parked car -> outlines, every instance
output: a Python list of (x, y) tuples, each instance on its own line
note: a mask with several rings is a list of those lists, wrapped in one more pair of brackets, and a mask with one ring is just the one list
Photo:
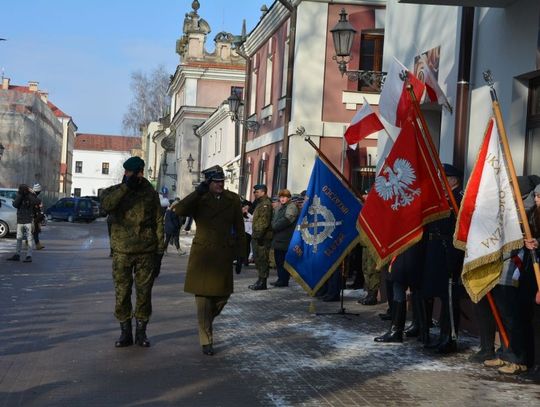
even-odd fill
[(17, 222), (17, 215), (16, 217), (17, 210), (12, 205), (12, 200), (10, 199), (0, 198), (0, 238), (5, 238), (8, 234), (16, 232)]
[(107, 213), (102, 209), (101, 204), (99, 197), (95, 196), (85, 196), (81, 198), (86, 198), (91, 199), (95, 207), (96, 206), (98, 209), (99, 217), (103, 217), (107, 216)]
[(3, 198), (9, 201), (14, 200), (16, 197), (18, 190), (17, 188), (0, 188), (0, 198)]
[(62, 220), (66, 220), (69, 222), (73, 222), (79, 220), (94, 221), (99, 215), (99, 209), (93, 203), (91, 199), (87, 198), (79, 198), (74, 197), (70, 198), (62, 198), (46, 210), (45, 214), (48, 220), (58, 219)]

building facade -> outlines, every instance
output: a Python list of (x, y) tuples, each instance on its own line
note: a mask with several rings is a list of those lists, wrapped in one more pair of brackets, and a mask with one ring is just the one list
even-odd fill
[[(167, 169), (176, 179), (176, 195), (182, 197), (193, 191), (194, 185), (200, 181), (200, 172), (205, 169), (200, 160), (201, 147), (200, 140), (196, 133), (197, 128), (229, 97), (232, 92), (244, 88), (245, 68), (245, 61), (232, 49), (233, 37), (230, 33), (220, 32), (214, 38), (215, 48), (214, 52), (208, 52), (205, 45), (210, 29), (208, 23), (198, 15), (199, 2), (195, 0), (192, 4), (193, 10), (185, 15), (183, 27), (183, 35), (177, 42), (176, 50), (180, 57), (180, 62), (170, 84), (169, 93), (171, 97), (170, 124), (168, 128), (166, 145), (174, 144), (174, 154), (166, 154)], [(190, 157), (195, 161), (188, 165)]]
[(75, 141), (75, 146), (73, 156), (73, 166), (72, 170), (73, 176), (71, 195), (76, 196), (99, 196), (101, 191), (106, 188), (121, 182), (124, 174), (123, 162), (133, 155), (140, 155), (141, 151), (141, 141), (139, 137), (116, 136), (112, 135), (86, 134), (77, 134)]
[(362, 44), (382, 45), (384, 39), (385, 1), (345, 1), (338, 3), (327, 1), (294, 0), (290, 1), (275, 1), (256, 27), (250, 33), (241, 47), (249, 57), (246, 103), (250, 120), (255, 120), (261, 125), (258, 132), (246, 132), (245, 154), (242, 158), (242, 167), (247, 179), (247, 192), (257, 183), (268, 184), (270, 194), (276, 195), (280, 188), (286, 187), (294, 193), (299, 193), (307, 187), (316, 152), (303, 138), (307, 135), (325, 155), (350, 179), (359, 165), (367, 165), (369, 148), (374, 150), (376, 143), (375, 139), (366, 140), (354, 153), (348, 152), (343, 142), (344, 131), (366, 95), (371, 104), (378, 105), (379, 89), (371, 89), (341, 75), (333, 59), (334, 51), (330, 30), (338, 21), (341, 8), (346, 9), (354, 26), (360, 33), (353, 46), (354, 69), (381, 70), (382, 49), (377, 53), (369, 47), (362, 48)]
[(40, 183), (44, 191), (43, 195), (52, 194), (57, 196), (59, 191), (63, 140), (63, 126), (47, 102), (47, 94), (39, 90), (37, 82), (29, 82), (28, 86), (19, 86), (11, 85), (8, 78), (3, 78), (0, 93), (0, 143), (6, 148), (0, 163), (0, 186), (14, 188), (23, 183), (31, 185), (35, 183)]

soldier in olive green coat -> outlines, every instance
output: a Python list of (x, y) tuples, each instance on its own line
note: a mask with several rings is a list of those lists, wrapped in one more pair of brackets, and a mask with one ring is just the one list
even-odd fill
[(227, 302), (229, 297), (233, 291), (233, 261), (240, 255), (244, 254), (246, 244), (243, 218), (240, 197), (236, 194), (224, 189), (224, 174), (221, 166), (215, 166), (203, 171), (206, 180), (198, 186), (195, 191), (180, 201), (173, 204), (172, 209), (178, 216), (190, 216), (196, 221), (196, 233), (193, 240), (187, 268), (187, 273), (183, 291), (195, 294), (197, 308), (200, 343), (204, 354), (213, 356), (213, 321), (219, 314)]
[(113, 274), (116, 296), (115, 316), (121, 323), (121, 337), (115, 342), (115, 347), (125, 347), (133, 344), (131, 295), (133, 282), (135, 279), (136, 295), (136, 303), (134, 315), (136, 319), (136, 328), (135, 343), (144, 347), (150, 346), (146, 333), (146, 326), (152, 312), (151, 293), (156, 272), (159, 273), (159, 267), (164, 250), (163, 218), (158, 194), (148, 180), (143, 177), (144, 161), (138, 157), (132, 157), (124, 163), (125, 173), (123, 182), (106, 189), (101, 196), (102, 208), (111, 216), (111, 246), (113, 254)]
[(258, 184), (254, 186), (254, 193), (255, 197), (252, 228), (252, 244), (255, 264), (258, 271), (258, 280), (253, 284), (248, 287), (253, 290), (267, 290), (267, 279), (269, 275), (269, 254), (272, 238), (272, 225), (271, 225), (273, 209), (271, 201), (267, 195), (267, 187), (263, 184)]

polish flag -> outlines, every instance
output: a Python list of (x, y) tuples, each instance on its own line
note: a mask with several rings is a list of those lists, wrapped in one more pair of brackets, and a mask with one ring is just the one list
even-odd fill
[(440, 86), (433, 72), (428, 63), (426, 55), (422, 53), (421, 57), (425, 67), (422, 71), (424, 75), (424, 82), (425, 80), (427, 98), (431, 101), (439, 104), (448, 109), (451, 114), (453, 109), (446, 96)]
[(408, 78), (409, 82), (413, 86), (413, 90), (419, 103), (423, 101), (426, 87), (424, 83), (407, 70), (407, 68), (396, 59), (394, 58), (389, 70), (383, 87), (380, 95), (379, 110), (380, 115), (391, 124), (400, 127), (403, 121), (405, 121), (410, 113), (412, 106), (412, 102), (408, 93), (405, 87), (405, 78)]
[(357, 143), (371, 134), (372, 134), (384, 129), (384, 127), (377, 115), (372, 109), (370, 105), (364, 97), (364, 103), (361, 109), (357, 111), (357, 112), (353, 118), (351, 124), (345, 132), (345, 138), (349, 146)]

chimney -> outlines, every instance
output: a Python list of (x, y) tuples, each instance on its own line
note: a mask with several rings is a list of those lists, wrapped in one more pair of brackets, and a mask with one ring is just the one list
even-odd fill
[(38, 86), (39, 82), (34, 81), (30, 81), (29, 80), (28, 85), (29, 90), (33, 92), (37, 92), (38, 90)]
[(2, 90), (7, 90), (9, 89), (10, 79), (11, 78), (2, 77)]
[(40, 94), (40, 96), (43, 102), (46, 103), (48, 102), (48, 92), (41, 91)]

